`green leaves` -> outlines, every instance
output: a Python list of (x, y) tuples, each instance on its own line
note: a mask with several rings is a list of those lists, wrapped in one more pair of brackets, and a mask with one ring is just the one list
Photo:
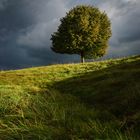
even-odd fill
[(88, 6), (82, 5), (75, 7), (68, 12), (65, 17), (64, 17), (60, 20), (61, 22), (60, 26), (58, 28), (57, 32), (54, 33), (51, 38), (52, 42), (52, 50), (57, 53), (79, 54), (81, 54), (82, 51), (84, 55), (84, 56), (88, 57), (88, 54), (90, 54), (89, 58), (95, 58), (95, 56), (99, 57), (104, 55), (107, 47), (108, 41), (111, 36), (111, 25), (110, 21), (107, 16), (104, 12), (102, 14), (99, 9), (92, 6)]

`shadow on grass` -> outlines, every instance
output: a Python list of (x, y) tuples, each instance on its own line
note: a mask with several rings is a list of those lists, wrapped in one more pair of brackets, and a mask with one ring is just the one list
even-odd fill
[(118, 64), (118, 65), (101, 70), (87, 73), (79, 76), (77, 77), (73, 77), (62, 81), (56, 82), (53, 84), (53, 88), (57, 90), (62, 94), (70, 94), (77, 97), (78, 98), (84, 103), (91, 107), (101, 111), (101, 112), (106, 110), (108, 112), (116, 116), (118, 118), (123, 119), (127, 118), (126, 119), (130, 121), (127, 123), (128, 127), (133, 124), (133, 125), (138, 126), (140, 122), (140, 77), (139, 79), (140, 73), (140, 61), (138, 60), (139, 61), (130, 62), (122, 64)]

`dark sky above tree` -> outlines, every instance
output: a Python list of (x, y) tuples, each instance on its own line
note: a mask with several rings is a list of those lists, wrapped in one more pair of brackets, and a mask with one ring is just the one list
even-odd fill
[(57, 30), (58, 25), (60, 24), (59, 19), (64, 16), (71, 8), (79, 4), (91, 4), (99, 7), (102, 11), (106, 11), (112, 23), (112, 30), (113, 34), (110, 40), (110, 46), (107, 54), (104, 58), (111, 57), (116, 57), (132, 55), (140, 53), (140, 27), (139, 29), (140, 21), (140, 0), (107, 0), (105, 1), (99, 0), (41, 0), (0, 0), (0, 69), (14, 69), (35, 66), (53, 64), (59, 63), (74, 62), (79, 60), (79, 57), (76, 55), (62, 55), (56, 54), (50, 50), (51, 43), (50, 38), (52, 33)]

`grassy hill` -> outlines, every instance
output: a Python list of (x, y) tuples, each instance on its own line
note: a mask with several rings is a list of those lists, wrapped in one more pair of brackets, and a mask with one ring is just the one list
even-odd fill
[(140, 140), (140, 81), (140, 56), (135, 56), (133, 57), (110, 60), (98, 62), (94, 62), (82, 64), (75, 64), (55, 65), (44, 67), (39, 67), (20, 70), (12, 71), (1, 71), (0, 74), (0, 140), (32, 140), (95, 140)]

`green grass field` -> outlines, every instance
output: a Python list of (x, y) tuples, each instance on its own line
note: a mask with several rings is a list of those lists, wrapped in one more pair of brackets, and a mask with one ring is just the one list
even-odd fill
[(132, 57), (97, 62), (93, 62), (82, 64), (71, 64), (55, 65), (43, 67), (39, 67), (12, 71), (1, 71), (0, 74), (0, 140), (139, 140), (140, 138), (140, 56), (134, 56)]

